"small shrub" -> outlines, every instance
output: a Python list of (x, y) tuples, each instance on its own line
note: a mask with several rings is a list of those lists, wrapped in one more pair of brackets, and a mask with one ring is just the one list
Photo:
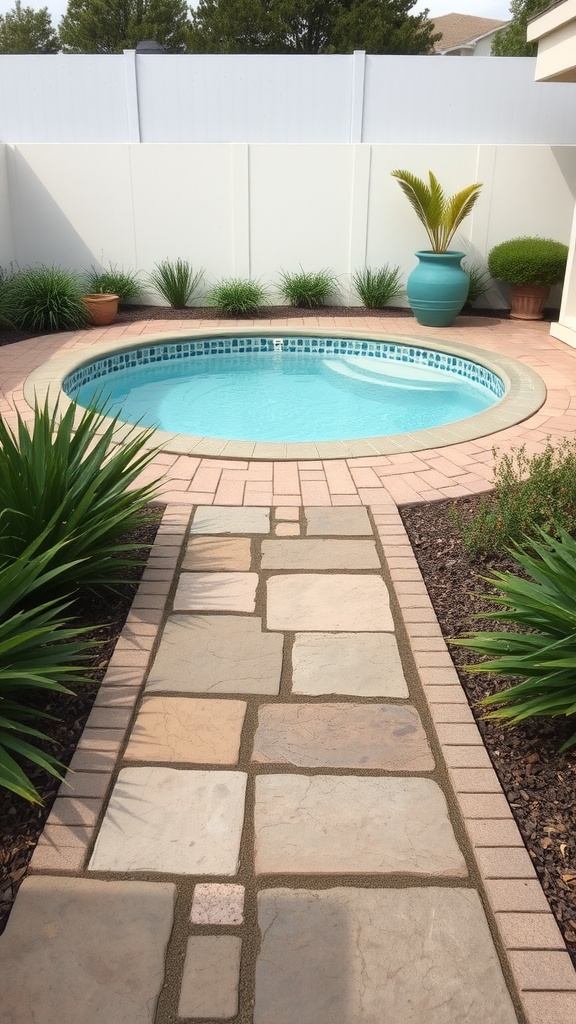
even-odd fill
[(0, 418), (0, 508), (5, 510), (0, 535), (0, 566), (16, 558), (42, 534), (45, 539), (39, 553), (49, 548), (55, 553), (48, 568), (56, 570), (63, 562), (72, 563), (66, 572), (58, 574), (44, 592), (55, 589), (55, 596), (68, 595), (81, 584), (91, 586), (109, 586), (118, 582), (122, 567), (132, 563), (125, 554), (136, 546), (122, 539), (128, 532), (148, 521), (141, 512), (157, 492), (156, 482), (137, 486), (138, 474), (150, 464), (156, 452), (142, 449), (153, 432), (132, 428), (123, 438), (121, 446), (115, 444), (116, 420), (105, 422), (103, 414), (94, 407), (80, 411), (73, 402), (60, 419), (58, 407), (50, 413), (47, 401), (43, 407), (35, 406), (33, 423), (28, 424), (18, 416), (15, 432)]
[(86, 294), (100, 293), (119, 295), (119, 304), (122, 305), (140, 296), (142, 287), (137, 273), (120, 269), (110, 265), (109, 269), (99, 271), (94, 267), (86, 279)]
[(0, 318), (6, 323), (16, 329), (34, 332), (45, 332), (71, 330), (80, 327), (86, 323), (86, 311), (82, 302), (83, 289), (79, 278), (73, 273), (58, 267), (40, 267), (19, 271), (7, 280), (0, 294)]
[(291, 305), (298, 307), (312, 308), (326, 305), (329, 296), (334, 294), (337, 288), (335, 275), (330, 271), (326, 269), (316, 272), (308, 272), (290, 273), (282, 271), (280, 289), (282, 297)]
[(173, 308), (182, 309), (189, 305), (191, 300), (198, 288), (204, 273), (203, 268), (195, 272), (188, 261), (181, 259), (174, 261), (166, 259), (155, 265), (155, 268), (150, 275), (150, 279), (153, 285), (159, 293)]
[(484, 268), (476, 264), (463, 264), (463, 268), (469, 276), (469, 289), (466, 303), (471, 305), (485, 297), (489, 290), (491, 285), (491, 281), (490, 276)]
[(353, 275), (353, 285), (363, 304), (368, 308), (384, 308), (392, 298), (400, 294), (402, 290), (400, 266), (391, 267), (387, 264), (382, 267), (374, 270), (368, 267), (364, 267)]
[(534, 537), (541, 528), (556, 537), (563, 531), (576, 532), (576, 441), (567, 438), (556, 447), (549, 441), (541, 453), (528, 457), (524, 446), (498, 458), (495, 450), (495, 484), (493, 493), (482, 499), (474, 515), (469, 517), (453, 506), (452, 519), (461, 536), (467, 554), (473, 559), (504, 550), (514, 543), (519, 543), (526, 537)]
[[(529, 577), (525, 580), (512, 573), (497, 572), (484, 580), (498, 591), (497, 595), (485, 595), (499, 610), (492, 610), (479, 617), (514, 623), (522, 632), (478, 632), (450, 642), (488, 656), (488, 661), (466, 667), (473, 671), (520, 677), (521, 682), (484, 698), (480, 703), (485, 707), (497, 707), (485, 717), (515, 724), (529, 718), (568, 716), (576, 716), (576, 540), (561, 529), (557, 540), (544, 533), (526, 549), (518, 548), (511, 554)], [(560, 749), (566, 749), (576, 744), (576, 731)]]
[(550, 239), (525, 236), (504, 242), (494, 247), (490, 252), (488, 258), (488, 268), (493, 277), (504, 281), (513, 286), (531, 286), (550, 287), (561, 282), (565, 273), (568, 251), (568, 247), (563, 243)]
[(209, 305), (219, 308), (227, 315), (246, 315), (254, 313), (263, 305), (267, 295), (266, 289), (259, 281), (236, 279), (232, 278), (221, 281), (214, 286), (209, 293), (207, 299)]

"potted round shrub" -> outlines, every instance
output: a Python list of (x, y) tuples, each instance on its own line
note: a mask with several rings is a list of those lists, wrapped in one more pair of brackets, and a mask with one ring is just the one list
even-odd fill
[(445, 196), (442, 188), (433, 173), (429, 170), (429, 184), (405, 170), (395, 170), (391, 175), (396, 178), (424, 227), (431, 244), (431, 249), (416, 252), (419, 263), (407, 279), (407, 298), (419, 324), (427, 326), (438, 327), (450, 326), (466, 302), (470, 284), (468, 275), (460, 264), (466, 253), (449, 249), (450, 242), (462, 221), (471, 211), (479, 196), (482, 187), (481, 183), (474, 183), (450, 197)]
[(492, 276), (509, 284), (511, 291), (511, 317), (521, 319), (543, 319), (544, 309), (551, 287), (562, 282), (565, 272), (568, 253), (568, 246), (552, 239), (529, 236), (522, 236), (499, 244), (490, 251), (488, 258), (488, 267)]

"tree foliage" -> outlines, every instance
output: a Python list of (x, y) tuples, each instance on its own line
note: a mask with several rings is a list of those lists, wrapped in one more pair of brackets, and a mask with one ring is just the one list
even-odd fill
[(190, 33), (190, 49), (194, 52), (217, 53), (324, 53), (351, 52), (355, 49), (363, 49), (371, 53), (395, 53), (424, 54), (430, 52), (437, 37), (427, 19), (427, 12), (410, 15), (416, 0), (200, 0), (197, 9), (192, 11), (192, 25)]
[(550, 0), (510, 0), (510, 8), (511, 22), (509, 26), (495, 35), (492, 45), (492, 55), (499, 56), (535, 56), (537, 52), (537, 43), (528, 43), (526, 37), (528, 21), (549, 6)]
[(187, 52), (188, 10), (186, 0), (69, 0), (66, 12), (60, 23), (59, 32), (63, 50), (69, 53), (120, 53), (125, 49), (134, 49), (139, 41), (148, 39), (155, 40), (171, 53)]
[(4, 15), (0, 15), (0, 54), (37, 54), (56, 53), (60, 48), (57, 35), (52, 25), (50, 14), (46, 6), (36, 11), (30, 7), (22, 7), (21, 0), (16, 0), (13, 8)]

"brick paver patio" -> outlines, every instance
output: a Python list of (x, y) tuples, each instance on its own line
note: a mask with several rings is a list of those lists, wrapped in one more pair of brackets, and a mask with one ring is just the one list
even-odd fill
[[(540, 445), (547, 435), (569, 436), (576, 425), (575, 353), (549, 338), (546, 325), (469, 320), (446, 333), (526, 359), (546, 380), (549, 398), (537, 417), (488, 439), (415, 455), (298, 463), (241, 462), (160, 455), (150, 475), (165, 472), (167, 509), (141, 585), (71, 766), (75, 769), (59, 793), (0, 944), (0, 1019), (7, 1024), (168, 1024), (181, 1020), (269, 1024), (572, 1024), (576, 1016), (576, 974), (473, 720), (400, 519), (397, 503), (476, 492), (489, 486), (493, 443)], [(3, 348), (2, 411), (9, 417), (22, 404), (25, 375), (51, 353), (122, 333), (118, 328)], [(333, 326), (428, 335), (411, 320), (371, 321), (336, 322)], [(156, 323), (123, 329), (127, 336), (160, 328)]]

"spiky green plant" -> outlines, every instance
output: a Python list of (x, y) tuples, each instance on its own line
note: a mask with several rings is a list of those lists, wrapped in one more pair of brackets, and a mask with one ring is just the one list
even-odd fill
[(122, 305), (140, 296), (142, 288), (138, 273), (118, 268), (111, 264), (107, 269), (99, 270), (93, 267), (86, 280), (86, 294), (92, 294), (101, 293), (118, 295), (120, 304)]
[[(488, 612), (478, 617), (513, 623), (522, 631), (478, 632), (449, 642), (488, 656), (489, 660), (467, 667), (472, 671), (520, 677), (521, 682), (484, 698), (481, 705), (494, 708), (486, 716), (503, 722), (516, 723), (535, 717), (571, 717), (576, 715), (576, 540), (562, 529), (558, 541), (540, 530), (540, 540), (510, 552), (528, 576), (527, 580), (508, 572), (497, 572), (483, 579), (499, 592), (495, 595), (487, 595), (487, 599), (501, 610)], [(560, 749), (564, 750), (576, 744), (576, 731)]]
[(189, 262), (180, 258), (174, 261), (167, 259), (157, 263), (150, 275), (150, 281), (159, 293), (173, 308), (182, 309), (189, 305), (201, 282), (204, 272), (203, 268), (195, 271)]
[(474, 183), (451, 196), (447, 197), (434, 174), (429, 170), (429, 184), (406, 170), (396, 170), (391, 173), (399, 182), (401, 188), (424, 226), (434, 253), (443, 253), (447, 251), (451, 240), (461, 223), (471, 212), (480, 194), (482, 183)]
[(282, 271), (280, 289), (282, 296), (289, 304), (297, 307), (312, 308), (327, 304), (328, 298), (336, 292), (336, 278), (332, 271), (325, 269), (315, 272), (308, 272), (302, 271), (293, 273)]
[(221, 309), (224, 314), (232, 316), (253, 314), (263, 305), (267, 295), (265, 287), (258, 281), (231, 278), (217, 283), (210, 291), (207, 298), (208, 304)]
[(491, 285), (491, 279), (489, 273), (481, 266), (477, 264), (471, 264), (463, 261), (462, 265), (469, 277), (469, 289), (467, 299), (467, 304), (472, 304), (480, 299), (485, 297), (489, 290)]
[(20, 270), (7, 280), (0, 294), (0, 319), (14, 328), (32, 332), (46, 332), (72, 330), (85, 325), (87, 318), (86, 310), (82, 302), (84, 291), (80, 279), (72, 272), (55, 266), (43, 267)]
[(390, 299), (398, 295), (402, 290), (400, 266), (391, 267), (387, 264), (381, 268), (373, 269), (365, 267), (355, 272), (352, 279), (354, 288), (365, 306), (369, 308), (383, 308), (389, 303)]

